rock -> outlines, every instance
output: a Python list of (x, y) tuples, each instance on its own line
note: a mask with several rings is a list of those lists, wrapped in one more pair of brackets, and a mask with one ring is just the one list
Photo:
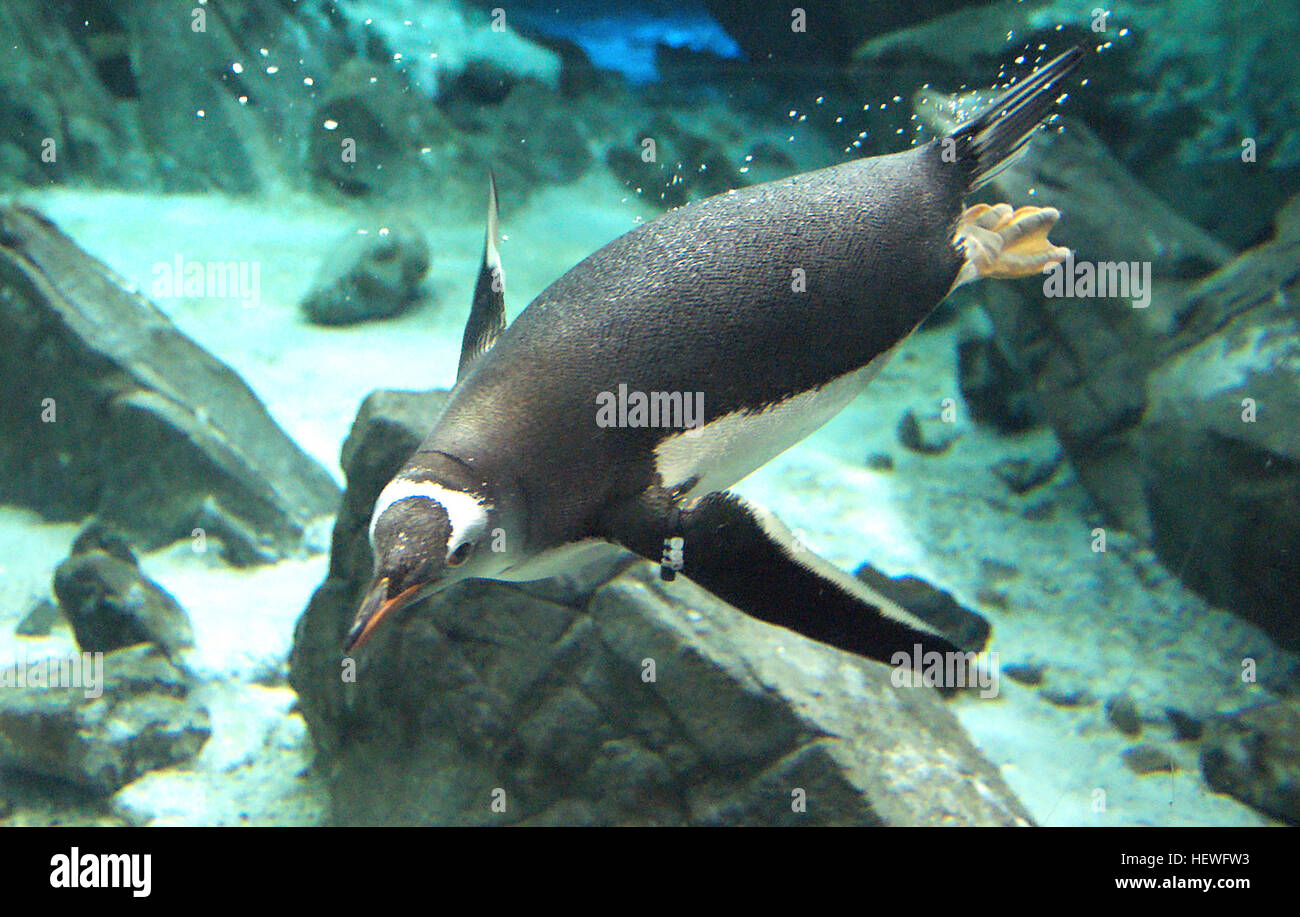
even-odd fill
[(1015, 369), (1000, 343), (991, 334), (987, 336), (966, 336), (959, 342), (957, 353), (959, 387), (973, 421), (991, 426), (1002, 433), (1017, 433), (1031, 428), (1038, 422), (1034, 412), (1032, 392), (1027, 389), (1027, 380), (1023, 371)]
[(996, 179), (1000, 195), (1023, 201), (1032, 186), (1052, 188), (1052, 204), (1077, 217), (1062, 221), (1059, 240), (1074, 247), (1081, 262), (1132, 262), (1135, 250), (1152, 268), (1146, 308), (1124, 299), (1045, 296), (1042, 283), (986, 285), (969, 293), (990, 318), (1000, 343), (1031, 379), (1036, 414), (1052, 427), (1078, 478), (1102, 512), (1106, 527), (1125, 530), (1150, 547), (1175, 574), (1209, 601), (1252, 621), (1284, 648), (1300, 648), (1300, 596), (1292, 586), (1300, 577), (1300, 516), (1286, 508), (1300, 501), (1300, 446), (1291, 420), (1300, 409), (1300, 352), (1287, 303), (1300, 296), (1300, 229), (1280, 218), (1276, 237), (1196, 281), (1189, 278), (1221, 263), (1226, 250), (1170, 210), (1157, 211), (1087, 133), (1068, 123), (1064, 134), (1037, 137), (1026, 155)]
[(1108, 698), (1105, 703), (1104, 708), (1108, 721), (1121, 733), (1128, 736), (1136, 736), (1140, 734), (1142, 727), (1136, 706), (1132, 698), (1126, 692)]
[[(219, 554), (225, 562), (238, 567), (245, 567), (272, 562), (278, 558), (276, 552), (263, 543), (256, 530), (234, 515), (227, 511), (212, 497), (206, 497), (200, 507), (196, 519), (196, 527), (191, 530), (191, 545), (197, 551), (207, 550), (207, 540), (215, 539)], [(322, 552), (326, 550), (312, 538), (324, 516), (308, 522), (303, 532), (302, 548), (310, 553)]]
[[(110, 6), (88, 11), (78, 24), (83, 43), (75, 42), (60, 17), (52, 17), (37, 3), (9, 3), (0, 8), (0, 32), (13, 37), (4, 71), (0, 78), (0, 134), (0, 166), (5, 178), (16, 183), (37, 185), (68, 180), (74, 173), (89, 182), (139, 187), (147, 183), (153, 159), (146, 152), (134, 109), (116, 104), (119, 99), (138, 99), (138, 89), (131, 84), (129, 62), (122, 67), (124, 46), (121, 21)], [(112, 78), (123, 72), (129, 79)], [(91, 51), (98, 46), (102, 57)]]
[(269, 0), (237, 0), (195, 7), (196, 16), (180, 15), (164, 0), (134, 0), (128, 3), (81, 3), (67, 16), (52, 16), (41, 4), (20, 0), (0, 9), (0, 32), (15, 38), (0, 83), (0, 138), (0, 168), (33, 185), (76, 180), (85, 184), (172, 191), (220, 190), (247, 194), (278, 183), (272, 176), (279, 166), (297, 172), (294, 152), (303, 148), (308, 128), (303, 114), (313, 91), (303, 79), (329, 71), (346, 42), (327, 18)]
[(999, 460), (992, 467), (992, 471), (1014, 494), (1023, 495), (1050, 481), (1063, 462), (1063, 456), (1058, 448), (1053, 447), (1048, 452), (1025, 457), (1010, 457)]
[(412, 188), (428, 189), (442, 211), (454, 212), (466, 206), (481, 220), (483, 188), (489, 171), (494, 172), (503, 194), (516, 201), (539, 185), (571, 182), (583, 174), (592, 162), (584, 126), (590, 115), (581, 104), (532, 79), (521, 79), (502, 86), (497, 103), (487, 105), (470, 83), (458, 82), (436, 107), (405, 86), (399, 74), (360, 55), (339, 67), (317, 101), (309, 150), (312, 171), (347, 196), (371, 196), (398, 205), (408, 202)]
[(46, 598), (41, 598), (34, 602), (17, 626), (15, 633), (20, 636), (36, 637), (49, 635), (54, 624), (58, 618), (58, 607)]
[(1273, 818), (1295, 825), (1300, 825), (1300, 701), (1293, 697), (1259, 705), (1214, 719), (1208, 726), (1200, 759), (1202, 773), (1210, 787), (1217, 792), (1228, 794)]
[(441, 94), (443, 105), (447, 104), (452, 99), (461, 100), (469, 106), (497, 105), (504, 101), (512, 89), (519, 81), (517, 77), (498, 62), (477, 60), (467, 62), (465, 67)]
[(1228, 608), (1256, 624), (1283, 647), (1300, 650), (1300, 512), (1300, 444), (1295, 419), (1300, 411), (1300, 341), (1295, 334), (1294, 302), (1300, 297), (1300, 232), (1299, 228), (1247, 253), (1170, 305), (1179, 317), (1181, 332), (1163, 346), (1162, 360), (1147, 379), (1148, 408), (1130, 439), (1139, 461), (1135, 469), (1146, 502), (1155, 550), (1163, 561), (1213, 604)]
[[(1291, 74), (1295, 36), (1300, 33), (1300, 10), (1277, 11), (1264, 0), (1210, 8), (1191, 1), (1127, 6), (1110, 9), (1103, 34), (1091, 32), (1095, 19), (1067, 0), (999, 0), (961, 10), (889, 33), (877, 32), (857, 50), (849, 76), (867, 99), (906, 93), (922, 84), (983, 86), (1022, 50), (1026, 59), (1017, 69), (1007, 65), (1006, 76), (1026, 73), (1041, 49), (1048, 56), (1078, 43), (1105, 49), (1085, 63), (1086, 72), (1071, 82), (1066, 112), (1083, 116), (1140, 182), (1173, 209), (1235, 250), (1266, 236), (1270, 213), (1260, 202), (1282, 200), (1300, 190), (1300, 126), (1294, 116), (1300, 95)], [(1133, 199), (1117, 195), (1108, 209), (1133, 205), (1129, 221), (1161, 220)], [(1136, 235), (1125, 235), (1129, 248), (1148, 245)], [(1246, 139), (1253, 140), (1254, 161), (1245, 161)], [(1163, 233), (1152, 233), (1151, 241), (1167, 239)]]
[(866, 458), (865, 466), (874, 471), (885, 472), (894, 471), (895, 465), (892, 456), (887, 453), (873, 453)]
[(1087, 683), (1074, 672), (1057, 669), (1054, 673), (1039, 689), (1039, 693), (1042, 698), (1055, 706), (1066, 708), (1089, 706), (1096, 702), (1096, 698), (1087, 687)]
[(618, 178), (652, 204), (668, 209), (748, 184), (745, 179), (730, 162), (725, 152), (717, 142), (693, 133), (670, 115), (659, 114), (628, 138), (625, 144), (610, 147), (606, 155), (606, 163)]
[(71, 625), (79, 647), (86, 653), (107, 652), (141, 643), (157, 645), (174, 662), (182, 651), (193, 646), (193, 630), (187, 614), (169, 594), (140, 571), (133, 555), (124, 543), (97, 524), (93, 524), (79, 535), (72, 548), (71, 556), (56, 568), (53, 587), (63, 612)]
[(1138, 745), (1125, 749), (1122, 756), (1125, 766), (1134, 773), (1143, 776), (1155, 773), (1171, 773), (1177, 770), (1177, 766), (1166, 752), (1156, 747), (1149, 745)]
[(512, 198), (539, 185), (566, 184), (574, 181), (585, 173), (593, 161), (588, 139), (588, 121), (597, 116), (582, 101), (563, 98), (539, 83), (525, 80), (512, 87), (498, 105), (487, 107), (481, 105), (450, 107), (447, 114), (463, 131), (460, 140), (464, 148), (460, 158), (478, 160), (477, 176), (485, 176), (489, 169), (495, 172), (500, 187), (508, 190)]
[(937, 455), (946, 452), (961, 434), (955, 424), (944, 420), (937, 415), (922, 418), (909, 409), (902, 416), (899, 423), (897, 433), (900, 444), (912, 451), (927, 455)]
[(345, 31), (357, 48), (370, 48), (377, 59), (400, 60), (405, 74), (414, 91), (425, 100), (444, 96), (468, 75), (479, 80), (484, 72), (498, 74), (502, 80), (512, 83), (529, 78), (553, 90), (558, 88), (561, 65), (557, 52), (521, 36), (515, 29), (515, 9), (507, 8), (499, 20), (492, 4), (474, 5), (457, 0), (360, 0), (335, 7), (331, 14), (346, 22)]
[(1045, 500), (1037, 503), (1026, 505), (1022, 512), (1023, 518), (1032, 521), (1040, 521), (1049, 520), (1055, 517), (1055, 508), (1051, 502)]
[(1044, 678), (1044, 667), (1038, 663), (1013, 663), (1001, 666), (1000, 672), (1018, 683), (1032, 687), (1042, 685)]
[(214, 507), (255, 534), (260, 545), (276, 557), (294, 552), (312, 518), (333, 513), (339, 492), (330, 475), (285, 435), (247, 386), (229, 368), (181, 334), (160, 311), (33, 210), (11, 207), (0, 210), (0, 384), (8, 394), (0, 405), (0, 500), (31, 507), (52, 520), (76, 520), (92, 513), (147, 550), (190, 536)]
[[(275, 0), (225, 0), (176, 14), (166, 0), (133, 0), (124, 3), (80, 2), (72, 15), (55, 17), (33, 0), (18, 0), (0, 9), (0, 33), (15, 36), (0, 87), (0, 187), (76, 181), (96, 187), (251, 194), (281, 191), (306, 170), (348, 196), (365, 195), (406, 203), (414, 187), (444, 213), (480, 215), (484, 174), (495, 157), (516, 159), (498, 173), (512, 194), (525, 195), (536, 182), (520, 180), (517, 164), (529, 175), (585, 168), (590, 159), (580, 122), (559, 100), (560, 55), (514, 32), (514, 10), (498, 30), (491, 9), (471, 9), (459, 0), (362, 0), (345, 4), (285, 4)], [(517, 102), (530, 132), (495, 132), (484, 143), (457, 130), (439, 106), (459, 93), (485, 102), (526, 82), (539, 87), (550, 99)]]
[(375, 221), (348, 234), (325, 258), (312, 289), (303, 300), (302, 307), (310, 320), (325, 325), (344, 324), (397, 315), (409, 307), (418, 297), (420, 283), (429, 268), (429, 248), (421, 231), (406, 217), (392, 217)]
[[(27, 687), (12, 687), (0, 693), (0, 767), (38, 777), (63, 781), (95, 796), (108, 796), (146, 772), (186, 761), (198, 753), (210, 735), (208, 712), (193, 698), (188, 680), (153, 647), (136, 646), (105, 654), (99, 672), (101, 695), (86, 687), (33, 686), (28, 663)], [(12, 679), (12, 670), (0, 669), (0, 676)], [(88, 672), (82, 684), (94, 680)], [(83, 661), (72, 659), (74, 668)]]
[(296, 629), (290, 676), (329, 783), (334, 821), (351, 824), (1026, 824), (1029, 820), (993, 767), (980, 756), (932, 689), (893, 687), (890, 670), (751, 620), (683, 579), (664, 585), (652, 565), (619, 558), (573, 574), (567, 587), (468, 581), (421, 605), (375, 636), (350, 677), (338, 649), (371, 568), (365, 528), (375, 496), (433, 424), (443, 394), (377, 392), (365, 401), (341, 457), (349, 483), (335, 528), (329, 577), (312, 598)]
[(1182, 742), (1187, 741), (1198, 741), (1204, 733), (1204, 724), (1198, 719), (1184, 712), (1168, 706), (1164, 711), (1172, 727), (1174, 740)]
[[(1066, 119), (1063, 133), (1039, 133), (1024, 155), (995, 178), (998, 198), (1027, 201), (1033, 188), (1051, 188), (1051, 203), (1065, 214), (1053, 237), (1074, 250), (1076, 263), (1135, 263), (1150, 264), (1149, 307), (1134, 309), (1132, 300), (1046, 295), (1046, 279), (966, 287), (953, 300), (976, 305), (990, 327), (993, 344), (967, 343), (965, 387), (973, 390), (979, 415), (998, 423), (1004, 417), (1036, 418), (1051, 426), (1081, 482), (1114, 524), (1144, 536), (1150, 532), (1138, 470), (1142, 464), (1127, 433), (1141, 418), (1146, 406), (1146, 378), (1170, 329), (1177, 326), (1171, 310), (1157, 298), (1187, 285), (1189, 278), (1225, 262), (1228, 251), (1142, 189), (1085, 128)], [(930, 123), (941, 130), (952, 118), (940, 118), (923, 103), (917, 110)], [(995, 380), (1008, 388), (990, 398), (982, 390)], [(1007, 373), (993, 372), (1004, 357)], [(981, 387), (980, 375), (994, 376)]]
[(346, 61), (333, 72), (316, 102), (308, 153), (313, 172), (349, 196), (373, 194), (399, 198), (429, 179), (429, 171), (418, 151), (433, 139), (439, 141), (454, 135), (446, 119), (434, 105), (422, 104), (405, 89), (398, 74), (389, 68), (359, 57)]

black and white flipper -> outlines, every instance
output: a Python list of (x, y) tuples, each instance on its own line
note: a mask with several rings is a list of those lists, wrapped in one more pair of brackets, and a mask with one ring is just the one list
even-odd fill
[(644, 495), (610, 518), (608, 538), (657, 563), (663, 562), (666, 543), (681, 551), (672, 555), (682, 574), (746, 614), (857, 655), (888, 663), (900, 651), (912, 657), (918, 643), (922, 652), (962, 652), (982, 647), (959, 647), (951, 639), (868, 586), (811, 552), (773, 515), (726, 491), (707, 494), (688, 508), (680, 508), (663, 490)]
[(483, 258), (475, 287), (471, 312), (465, 327), (458, 369), (457, 383), (463, 378), (474, 361), (489, 350), (506, 326), (504, 299), (504, 274), (498, 247), (498, 201), (495, 177), (489, 172), (489, 197)]

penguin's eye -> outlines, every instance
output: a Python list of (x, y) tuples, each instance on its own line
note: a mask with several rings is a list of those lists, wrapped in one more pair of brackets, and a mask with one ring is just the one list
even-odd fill
[(458, 546), (447, 558), (447, 564), (453, 567), (461, 565), (469, 556), (472, 552), (474, 546), (472, 542), (467, 541)]

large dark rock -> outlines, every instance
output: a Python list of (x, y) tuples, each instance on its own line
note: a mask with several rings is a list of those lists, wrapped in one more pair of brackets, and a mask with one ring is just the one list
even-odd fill
[[(458, 0), (412, 4), (387, 16), (373, 15), (361, 5), (244, 0), (179, 7), (167, 0), (71, 0), (52, 6), (33, 0), (0, 4), (0, 35), (13, 36), (0, 77), (0, 187), (72, 182), (169, 191), (219, 190), (247, 194), (279, 191), (314, 173), (347, 194), (405, 200), (414, 188), (453, 211), (471, 201), (478, 213), (487, 161), (509, 159), (500, 176), (520, 195), (548, 175), (581, 173), (591, 159), (571, 108), (562, 108), (558, 90), (559, 57), (512, 32), (492, 30), (490, 10), (467, 12)], [(480, 136), (464, 136), (433, 104), (440, 91), (460, 86), (487, 104), (495, 72), (507, 88), (525, 80), (537, 85), (497, 118), (503, 129)], [(356, 140), (356, 161), (344, 157), (341, 139)]]
[(1300, 221), (1284, 220), (1274, 241), (1250, 251), (1182, 296), (1165, 303), (1180, 327), (1161, 347), (1160, 361), (1146, 380), (1147, 410), (1131, 437), (1156, 549), (1166, 563), (1212, 602), (1246, 616), (1288, 649), (1300, 650), (1300, 417), (1300, 345), (1294, 304), (1300, 297)]
[(1202, 772), (1208, 784), (1217, 792), (1226, 793), (1276, 819), (1300, 826), (1300, 705), (1294, 697), (1266, 703), (1214, 719), (1208, 728), (1200, 758)]
[(35, 211), (11, 207), (0, 210), (0, 384), (7, 393), (0, 406), (0, 501), (30, 506), (51, 519), (79, 519), (93, 513), (146, 549), (209, 532), (223, 538), (242, 532), (269, 556), (295, 550), (310, 520), (333, 512), (339, 491), (327, 472), (289, 440), (237, 374), (182, 334), (157, 309)]
[[(62, 781), (97, 796), (108, 796), (144, 773), (188, 760), (199, 752), (211, 733), (207, 710), (193, 698), (190, 681), (152, 646), (141, 645), (103, 654), (98, 676), (88, 659), (70, 661), (77, 666), (85, 664), (76, 687), (56, 671), (60, 660), (55, 659), (53, 668), (43, 668), (43, 661), (23, 663), (22, 686), (13, 682), (18, 669), (0, 667), (5, 690), (0, 691), (0, 767), (24, 774)], [(35, 683), (36, 671), (47, 671), (44, 683)]]
[(403, 85), (400, 76), (393, 70), (361, 58), (350, 59), (330, 76), (315, 105), (309, 151), (312, 170), (348, 195), (402, 194), (432, 177), (428, 167), (419, 155), (419, 150), (434, 140), (441, 144), (452, 130), (437, 108), (414, 97)]
[(343, 660), (340, 645), (372, 567), (365, 529), (375, 496), (433, 424), (442, 394), (377, 392), (365, 401), (342, 453), (349, 484), (335, 529), (330, 572), (298, 623), (290, 675), (330, 785), (334, 819), (341, 823), (824, 824), (1024, 824), (1028, 816), (931, 689), (894, 687), (890, 670), (751, 620), (682, 578), (664, 585), (652, 566), (616, 551), (561, 581), (522, 585), (477, 581), (457, 586), (381, 630), (356, 660)]
[(1152, 545), (1169, 568), (1213, 603), (1247, 617), (1286, 648), (1300, 648), (1300, 514), (1300, 437), (1295, 419), (1300, 408), (1296, 369), (1300, 361), (1289, 302), (1300, 294), (1300, 228), (1292, 224), (1275, 241), (1246, 254), (1195, 285), (1154, 279), (1151, 306), (1141, 311), (1120, 300), (1040, 299), (1011, 288), (978, 292), (1004, 341), (1033, 376), (1038, 414), (1053, 425), (1079, 477), (1110, 524), (1129, 530)]
[[(508, 87), (499, 101), (492, 103), (457, 92), (439, 101), (455, 128), (458, 147), (454, 161), (447, 164), (478, 181), (493, 171), (501, 188), (514, 200), (536, 186), (571, 183), (585, 173), (592, 163), (589, 137), (594, 125), (617, 110), (613, 102), (589, 98), (581, 100), (568, 99), (540, 82), (526, 78)], [(474, 204), (481, 209), (480, 188), (475, 187)]]
[[(1036, 135), (1025, 156), (995, 178), (993, 196), (1021, 203), (1040, 197), (1064, 214), (1052, 237), (1075, 250), (1075, 263), (1125, 263), (1149, 270), (1145, 308), (1126, 298), (1047, 295), (1046, 279), (967, 286), (953, 298), (977, 303), (990, 320), (998, 349), (1027, 383), (1033, 414), (1053, 427), (1075, 471), (1109, 525), (1128, 530), (1152, 546), (1172, 571), (1211, 601), (1247, 617), (1285, 647), (1300, 648), (1300, 523), (1300, 435), (1295, 419), (1300, 408), (1294, 318), (1287, 306), (1300, 289), (1300, 204), (1280, 216), (1277, 239), (1230, 262), (1228, 250), (1152, 196), (1079, 123), (1066, 119), (1064, 131)], [(940, 130), (953, 118), (929, 97), (918, 101), (926, 122)]]

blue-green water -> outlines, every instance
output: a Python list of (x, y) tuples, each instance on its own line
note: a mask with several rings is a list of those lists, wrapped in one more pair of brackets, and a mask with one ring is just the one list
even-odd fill
[[(0, 10), (0, 346), (5, 397), (0, 412), (0, 819), (9, 824), (851, 824), (1248, 825), (1296, 822), (1300, 589), (1300, 326), (1297, 315), (1300, 12), (1277, 4), (1169, 2), (1102, 15), (1084, 3), (774, 4), (494, 4), (455, 0), (232, 0), (185, 9), (148, 0), (13, 1)], [(364, 530), (378, 491), (436, 420), (439, 397), (371, 393), (452, 390), (483, 248), (488, 172), (496, 176), (508, 319), (592, 251), (678, 205), (927, 142), (1041, 64), (1076, 45), (1087, 53), (1026, 153), (968, 201), (1058, 208), (1052, 239), (1073, 253), (1054, 273), (961, 286), (834, 419), (733, 487), (838, 569), (924, 582), (895, 600), (923, 616), (937, 603), (989, 624), (992, 682), (945, 699), (883, 666), (750, 619), (686, 580), (657, 584), (654, 565), (614, 557), (530, 586), (475, 583), (413, 608), (352, 657), (340, 647), (372, 565)], [(618, 361), (626, 330), (613, 320), (588, 344)], [(798, 327), (808, 347), (828, 347), (842, 328)], [(666, 253), (665, 273), (699, 270)]]

